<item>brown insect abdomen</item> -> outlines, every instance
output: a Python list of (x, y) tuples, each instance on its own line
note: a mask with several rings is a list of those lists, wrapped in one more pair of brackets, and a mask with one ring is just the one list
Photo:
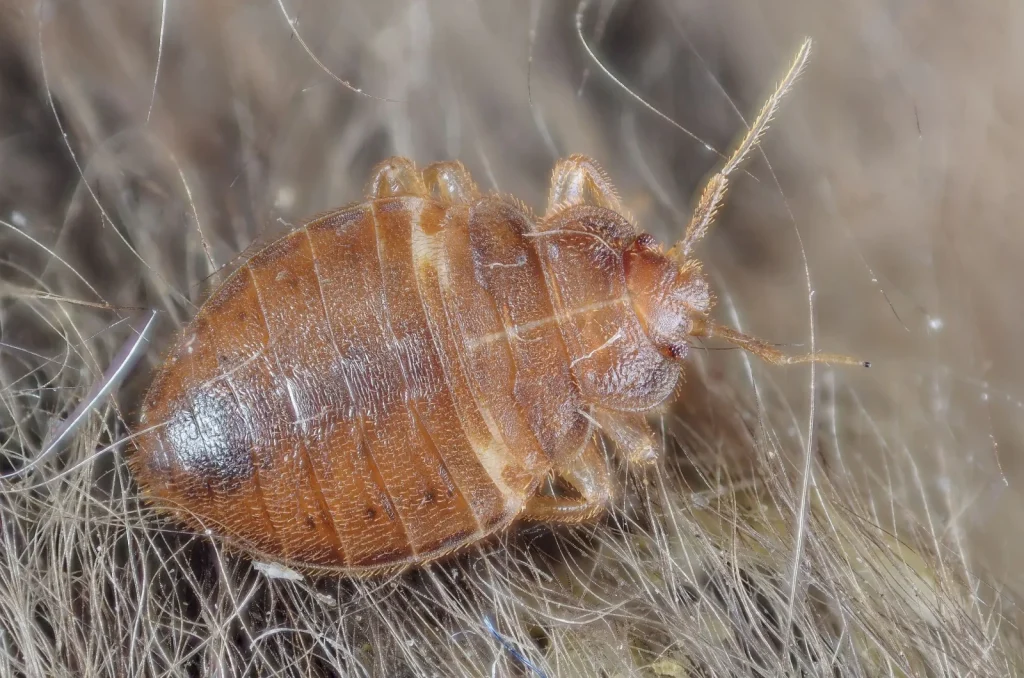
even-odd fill
[[(148, 493), (186, 518), (263, 555), (299, 564), (347, 569), (386, 567), (450, 551), (510, 523), (550, 465), (550, 454), (560, 445), (583, 443), (564, 347), (559, 342), (535, 255), (512, 227), (482, 223), (515, 215), (482, 206), (472, 218), (466, 206), (445, 207), (420, 197), (376, 200), (329, 215), (265, 248), (240, 269), (205, 304), (178, 344), (145, 401), (142, 424), (155, 428), (141, 436), (134, 466)], [(502, 252), (513, 254), (511, 263), (492, 260)]]

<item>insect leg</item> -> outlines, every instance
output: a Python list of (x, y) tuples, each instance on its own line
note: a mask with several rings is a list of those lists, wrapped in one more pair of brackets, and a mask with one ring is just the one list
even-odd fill
[(791, 88), (806, 64), (810, 53), (811, 43), (810, 39), (805, 39), (791, 65), (773, 93), (764, 104), (740, 143), (719, 171), (709, 179), (705, 186), (683, 238), (673, 249), (682, 258), (688, 257), (695, 244), (705, 236), (714, 219), (728, 189), (728, 178), (755, 148), (767, 128), (785, 95)]
[(553, 170), (549, 192), (546, 215), (550, 216), (560, 209), (569, 205), (582, 204), (601, 206), (625, 215), (625, 212), (617, 192), (608, 176), (600, 166), (591, 158), (578, 154), (574, 154), (558, 162)]
[[(553, 469), (551, 476), (538, 494), (528, 499), (521, 517), (526, 520), (541, 522), (578, 523), (587, 521), (603, 512), (612, 498), (612, 478), (606, 460), (599, 446), (599, 438), (595, 435), (589, 441), (581, 454), (565, 467)], [(568, 485), (578, 496), (557, 495), (559, 484)]]
[(371, 174), (371, 178), (367, 190), (367, 197), (371, 199), (410, 195), (427, 197), (428, 193), (424, 184), (422, 177), (412, 161), (406, 158), (395, 156), (387, 159), (376, 165)]
[(432, 163), (422, 171), (423, 180), (429, 193), (448, 203), (469, 203), (475, 201), (480, 195), (479, 191), (468, 170), (458, 161)]
[(593, 414), (601, 426), (602, 433), (608, 437), (615, 445), (617, 454), (631, 464), (645, 465), (655, 462), (660, 455), (660, 446), (656, 435), (649, 425), (644, 414), (636, 412), (615, 412), (602, 410), (595, 408)]

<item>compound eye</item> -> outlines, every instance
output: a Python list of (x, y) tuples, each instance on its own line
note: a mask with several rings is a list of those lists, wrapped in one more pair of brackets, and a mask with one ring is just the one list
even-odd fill
[(660, 244), (656, 237), (648, 233), (640, 233), (633, 242), (632, 248), (638, 250), (656, 251), (660, 249)]
[(681, 360), (687, 356), (689, 349), (689, 345), (685, 342), (677, 342), (670, 344), (666, 347), (666, 351), (669, 357), (676, 360)]

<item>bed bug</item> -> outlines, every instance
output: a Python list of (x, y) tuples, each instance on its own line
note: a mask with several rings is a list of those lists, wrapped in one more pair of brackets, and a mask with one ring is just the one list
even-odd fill
[(661, 449), (644, 415), (671, 399), (692, 337), (720, 337), (776, 364), (816, 361), (853, 363), (848, 357), (824, 354), (788, 356), (754, 338), (711, 321), (713, 296), (691, 249), (703, 237), (725, 192), (728, 176), (753, 146), (807, 54), (798, 59), (725, 166), (709, 180), (682, 240), (668, 251), (629, 219), (606, 173), (592, 160), (576, 154), (556, 163), (545, 214), (538, 219), (519, 200), (481, 192), (458, 161), (434, 163), (421, 171), (405, 158), (391, 158), (374, 169), (365, 200), (320, 216), (253, 255), (216, 290), (182, 333), (144, 400), (133, 469), (144, 492), (194, 528), (206, 529), (259, 558), (308, 569), (361, 575), (423, 563), (470, 546), (523, 520), (576, 524), (601, 514), (613, 495), (611, 476), (599, 442), (604, 435), (630, 463), (650, 463)]

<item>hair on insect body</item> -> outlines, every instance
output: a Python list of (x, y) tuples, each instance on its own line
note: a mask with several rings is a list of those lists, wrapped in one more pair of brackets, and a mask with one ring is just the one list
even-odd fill
[(676, 388), (692, 337), (721, 338), (777, 365), (813, 362), (864, 364), (835, 354), (786, 355), (766, 343), (711, 320), (714, 298), (693, 251), (714, 220), (733, 172), (754, 147), (809, 54), (807, 42), (723, 168), (708, 180), (681, 241), (667, 250), (631, 223), (606, 173), (591, 159), (576, 154), (556, 163), (545, 213), (539, 219), (514, 198), (481, 194), (466, 169), (456, 160), (418, 169), (406, 158), (392, 158), (376, 166), (364, 201), (324, 214), (256, 253), (217, 289), (185, 328), (144, 400), (132, 468), (146, 496), (194, 528), (208, 530), (255, 557), (308, 570), (365, 575), (421, 564), (467, 547), (524, 520), (568, 524), (590, 521), (604, 511), (615, 491), (599, 437), (609, 438), (625, 461), (652, 463), (661, 449), (644, 414), (668, 402)]

